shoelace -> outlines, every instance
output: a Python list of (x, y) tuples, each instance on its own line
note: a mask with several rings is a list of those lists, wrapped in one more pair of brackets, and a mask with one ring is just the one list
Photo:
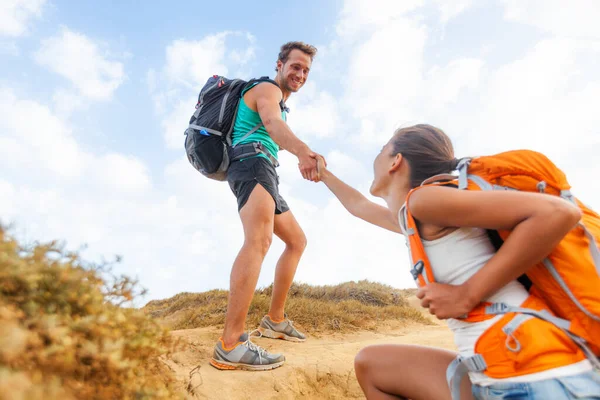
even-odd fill
[(260, 338), (262, 334), (258, 329), (253, 331), (248, 335), (248, 339), (244, 342), (244, 345), (248, 347), (251, 351), (256, 351), (259, 357), (259, 363), (262, 364), (262, 357), (267, 355), (265, 354), (267, 354), (266, 350), (251, 341), (250, 339), (256, 331), (257, 332), (258, 332)]

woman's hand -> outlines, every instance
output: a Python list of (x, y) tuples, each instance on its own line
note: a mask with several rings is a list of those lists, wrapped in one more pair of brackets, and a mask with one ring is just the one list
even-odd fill
[(479, 302), (471, 296), (466, 285), (453, 285), (437, 283), (433, 282), (424, 287), (418, 289), (416, 296), (421, 300), (421, 306), (429, 309), (430, 313), (439, 319), (456, 318), (463, 316), (472, 310)]
[(327, 164), (325, 158), (317, 153), (316, 160), (317, 158), (317, 182), (321, 181), (323, 173), (326, 172), (326, 168)]

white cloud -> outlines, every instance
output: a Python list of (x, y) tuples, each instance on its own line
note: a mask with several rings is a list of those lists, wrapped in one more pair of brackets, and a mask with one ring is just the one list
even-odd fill
[(472, 6), (473, 0), (454, 0), (450, 2), (446, 0), (434, 0), (434, 3), (439, 7), (440, 17), (442, 24), (446, 23), (450, 20), (454, 18), (462, 13)]
[(55, 90), (52, 98), (53, 104), (53, 109), (60, 118), (68, 118), (73, 112), (80, 111), (87, 109), (89, 105), (83, 96), (78, 94), (73, 91), (61, 88)]
[[(205, 83), (208, 78), (215, 74), (226, 75), (230, 72), (225, 64), (226, 46), (225, 44), (226, 38), (232, 33), (228, 32), (223, 32), (217, 34), (208, 36), (200, 40), (194, 41), (185, 40), (181, 39), (173, 41), (166, 49), (166, 62), (165, 71), (168, 78), (173, 83), (180, 83), (192, 88)], [(253, 53), (251, 46), (247, 51)]]
[(424, 4), (424, 0), (408, 0), (404, 1), (386, 0), (376, 0), (369, 2), (358, 0), (345, 0), (336, 28), (338, 35), (348, 38), (356, 37), (358, 35), (383, 25), (387, 25), (405, 14), (416, 9)]
[[(424, 65), (423, 52), (429, 36), (427, 26), (418, 15), (408, 17), (405, 13), (418, 10), (423, 2), (393, 2), (398, 5), (388, 13), (383, 2), (371, 4), (368, 11), (362, 10), (366, 3), (347, 1), (340, 17), (340, 24), (332, 58), (342, 58), (348, 62), (339, 62), (343, 92), (339, 102), (343, 119), (343, 130), (352, 142), (361, 145), (379, 145), (389, 137), (393, 128), (403, 124), (415, 114), (418, 99), (423, 95), (424, 79), (423, 75)], [(361, 30), (359, 36), (347, 30), (353, 26)]]
[(124, 67), (121, 62), (109, 60), (109, 56), (100, 44), (83, 34), (71, 31), (67, 28), (63, 28), (58, 35), (42, 40), (41, 47), (34, 55), (36, 62), (69, 80), (82, 95), (93, 100), (109, 100), (115, 91), (123, 82), (125, 78)]
[(381, 27), (358, 46), (351, 57), (347, 81), (347, 99), (350, 104), (353, 115), (360, 117), (389, 118), (389, 110), (394, 109), (397, 116), (417, 94), (422, 82), (423, 50), (427, 35), (426, 26), (412, 19), (400, 17)]
[(164, 117), (161, 124), (164, 130), (164, 139), (168, 148), (179, 150), (183, 152), (185, 139), (184, 132), (188, 126), (191, 115), (194, 113), (197, 96), (181, 100), (175, 100), (171, 101), (172, 107), (169, 114)]
[(429, 70), (426, 77), (428, 98), (430, 107), (436, 109), (442, 108), (448, 104), (456, 100), (461, 91), (466, 88), (471, 89), (475, 89), (479, 86), (480, 73), (483, 66), (483, 61), (479, 59), (458, 59), (451, 61), (446, 67), (434, 66)]
[(465, 132), (471, 132), (472, 136), (468, 137), (469, 149), (483, 151), (498, 149), (506, 149), (516, 146), (540, 149), (558, 156), (590, 141), (592, 130), (600, 121), (595, 105), (600, 81), (580, 74), (578, 70), (580, 55), (590, 53), (579, 46), (577, 41), (566, 39), (548, 39), (540, 42), (523, 58), (506, 64), (491, 73), (481, 93), (483, 101), (471, 119), (471, 128), (466, 128)]
[(318, 89), (316, 84), (312, 82), (308, 82), (298, 93), (291, 96), (287, 103), (290, 108), (287, 121), (297, 135), (304, 140), (314, 137), (319, 139), (334, 137), (340, 135), (340, 121), (339, 108), (337, 104), (338, 99), (327, 91)]
[(99, 177), (99, 181), (108, 187), (113, 187), (122, 192), (130, 192), (132, 193), (145, 191), (150, 188), (151, 184), (146, 165), (140, 160), (132, 156), (126, 156), (114, 153), (109, 153), (98, 158), (96, 164), (103, 166), (96, 171), (100, 171)]
[[(515, 148), (532, 148), (544, 152), (566, 172), (581, 199), (596, 208), (600, 208), (600, 192), (591, 185), (597, 171), (591, 149), (600, 146), (600, 137), (595, 130), (600, 124), (600, 115), (595, 111), (600, 83), (588, 68), (599, 53), (598, 42), (591, 40), (574, 40), (565, 28), (548, 23), (544, 30), (555, 33), (559, 38), (542, 40), (521, 57), (508, 53), (485, 54), (482, 58), (465, 57), (459, 47), (454, 57), (445, 62), (435, 62), (430, 33), (435, 26), (418, 17), (419, 6), (416, 2), (404, 4), (412, 14), (410, 20), (404, 12), (391, 10), (387, 16), (376, 4), (369, 4), (373, 9), (365, 10), (362, 5), (346, 1), (334, 48), (338, 55), (348, 51), (343, 118), (354, 122), (359, 132), (351, 137), (364, 158), (365, 144), (383, 145), (396, 126), (428, 121), (446, 130), (453, 138), (458, 155), (487, 154)], [(344, 226), (337, 234), (345, 244), (357, 249), (352, 254), (360, 254), (360, 248), (372, 255), (371, 231), (351, 237), (347, 234), (361, 228), (346, 226), (343, 220), (351, 217), (340, 212), (335, 219), (321, 214), (317, 230), (321, 231), (333, 225)], [(472, 3), (467, 1), (450, 9), (438, 1), (443, 23), (470, 8)], [(380, 237), (382, 244), (379, 263), (388, 263), (385, 254), (395, 253), (398, 243)], [(320, 251), (320, 256), (346, 251), (333, 245), (333, 240), (317, 235), (319, 243), (327, 243)], [(330, 168), (342, 176), (351, 167), (339, 165)], [(363, 182), (362, 193), (368, 193), (368, 179), (355, 180), (351, 176), (349, 182)], [(366, 277), (383, 277), (384, 267), (381, 271), (368, 271)], [(370, 160), (361, 158), (357, 168), (368, 168)], [(410, 279), (403, 275), (395, 284), (410, 285)], [(348, 270), (353, 271), (361, 263), (348, 261)], [(407, 268), (406, 256), (402, 254), (398, 266)], [(585, 13), (586, 9), (581, 7), (571, 13)], [(336, 156), (329, 154), (332, 161)]]
[(0, 55), (16, 56), (20, 55), (20, 51), (15, 42), (9, 41), (0, 41)]
[[(172, 290), (208, 289), (214, 283), (210, 276), (222, 268), (221, 262), (231, 263), (235, 246), (241, 242), (241, 228), (232, 233), (227, 229), (238, 224), (236, 204), (227, 183), (211, 181), (203, 177), (183, 158), (165, 167), (164, 174), (154, 186), (146, 164), (136, 156), (113, 152), (103, 154), (86, 152), (71, 134), (72, 126), (52, 113), (47, 107), (34, 101), (19, 99), (11, 89), (1, 89), (0, 94), (0, 166), (4, 174), (0, 182), (0, 207), (3, 223), (14, 222), (17, 234), (28, 240), (67, 239), (69, 249), (76, 249), (87, 243), (90, 248), (84, 252), (88, 260), (99, 260), (119, 253), (124, 259), (117, 272), (130, 275), (141, 274), (143, 285), (152, 289), (153, 298), (174, 294)], [(31, 115), (36, 115), (36, 123), (45, 129), (32, 129)], [(216, 242), (226, 254), (211, 251)], [(165, 288), (163, 280), (169, 277), (170, 284)], [(190, 286), (190, 276), (199, 280)], [(221, 223), (227, 223), (220, 229), (213, 229)]]
[(0, 89), (0, 130), (4, 133), (0, 140), (0, 155), (4, 162), (15, 167), (38, 169), (45, 169), (64, 177), (75, 177), (80, 175), (86, 163), (85, 158), (72, 136), (71, 128), (57, 117), (45, 106), (33, 101), (18, 99), (12, 91), (7, 89)]
[[(47, 179), (57, 179), (75, 183), (84, 178), (89, 184), (89, 176), (95, 177), (90, 181), (122, 193), (133, 193), (145, 190), (150, 186), (149, 174), (144, 164), (137, 158), (114, 153), (102, 154), (94, 154), (84, 151), (74, 137), (70, 125), (51, 111), (48, 107), (35, 101), (19, 99), (11, 89), (0, 89), (0, 130), (4, 133), (0, 138), (0, 165), (4, 165), (5, 171), (27, 171), (36, 171), (31, 177), (43, 177)], [(35, 116), (33, 124), (31, 116)]]
[(407, 268), (402, 268), (408, 258), (403, 236), (379, 228), (351, 216), (336, 199), (332, 199), (326, 207), (314, 213), (311, 223), (304, 223), (305, 229), (309, 233), (307, 251), (299, 266), (296, 280), (318, 285), (327, 284), (334, 284), (342, 281), (368, 279), (399, 287), (415, 287)]
[(535, 26), (543, 31), (551, 33), (558, 36), (596, 39), (600, 39), (600, 26), (598, 22), (600, 19), (600, 2), (593, 0), (574, 0), (569, 2), (568, 5), (563, 1), (559, 0), (503, 0), (505, 7), (505, 18), (509, 20)]
[(255, 59), (256, 53), (256, 38), (250, 33), (246, 32), (245, 34), (240, 34), (247, 40), (248, 46), (243, 49), (234, 49), (229, 52), (228, 56), (229, 60), (233, 65), (240, 66), (244, 66)]
[(33, 19), (41, 16), (46, 0), (3, 0), (0, 3), (0, 35), (12, 36), (15, 37), (20, 36), (26, 33), (28, 28), (28, 23)]
[[(11, 182), (4, 180), (0, 179), (0, 210), (4, 210), (2, 212), (8, 215), (13, 214), (16, 206), (14, 200), (14, 195), (15, 189)], [(6, 223), (9, 221), (4, 221), (0, 220), (1, 223)]]
[(360, 160), (356, 159), (338, 150), (333, 150), (327, 154), (327, 158), (328, 168), (337, 171), (337, 176), (344, 180), (349, 180), (363, 183), (368, 182), (365, 187), (370, 187), (370, 181), (373, 179), (372, 160)]
[[(162, 118), (163, 136), (168, 147), (172, 149), (183, 149), (184, 132), (193, 113), (198, 93), (207, 80), (214, 74), (243, 78), (240, 74), (245, 67), (254, 60), (256, 39), (250, 33), (225, 31), (213, 35), (209, 35), (199, 40), (189, 40), (179, 39), (172, 42), (165, 48), (165, 64), (160, 73), (151, 68), (147, 73), (146, 80), (151, 94), (154, 100), (155, 110)], [(242, 41), (231, 46), (230, 41)]]

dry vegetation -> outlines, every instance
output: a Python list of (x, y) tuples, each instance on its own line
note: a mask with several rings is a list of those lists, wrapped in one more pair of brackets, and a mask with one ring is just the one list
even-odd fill
[[(423, 317), (422, 313), (407, 304), (406, 298), (415, 292), (411, 290), (399, 290), (383, 284), (366, 281), (348, 282), (334, 286), (312, 286), (304, 284), (294, 284), (290, 291), (286, 307), (287, 311), (292, 319), (310, 334), (335, 331), (343, 332), (362, 329), (370, 330), (377, 329), (378, 324), (383, 321), (414, 321), (428, 324), (429, 320)], [(143, 309), (150, 315), (160, 320), (165, 325), (172, 329), (186, 329), (211, 326), (222, 326), (227, 305), (227, 290), (213, 290), (201, 293), (182, 293), (168, 299), (149, 302)], [(256, 291), (250, 308), (247, 323), (249, 327), (257, 326), (260, 320), (269, 309), (272, 286)]]
[[(169, 299), (149, 302), (142, 310), (126, 306), (140, 291), (136, 282), (124, 276), (113, 276), (110, 262), (97, 265), (85, 262), (75, 253), (66, 252), (58, 243), (22, 245), (0, 225), (0, 400), (141, 399), (182, 399), (187, 380), (173, 377), (172, 359), (173, 353), (189, 355), (191, 364), (198, 362), (198, 354), (186, 350), (167, 330), (203, 327), (223, 327), (228, 291), (214, 290), (202, 293), (182, 293)], [(316, 337), (321, 333), (379, 329), (385, 326), (382, 322), (390, 321), (430, 323), (421, 313), (408, 305), (406, 299), (414, 290), (398, 290), (386, 285), (365, 281), (329, 286), (312, 286), (295, 283), (290, 291), (287, 307), (288, 313), (303, 330)], [(338, 394), (348, 397), (349, 374), (332, 371), (323, 376), (305, 376), (303, 390), (313, 394), (333, 386)], [(272, 290), (271, 286), (256, 290), (247, 321), (249, 327), (256, 326), (269, 307)], [(212, 346), (212, 338), (209, 344), (201, 343), (201, 347)]]
[(67, 253), (55, 243), (22, 246), (0, 226), (0, 399), (61, 399), (169, 399), (180, 398), (171, 375), (159, 358), (174, 350), (174, 343), (168, 332), (140, 310), (120, 307), (121, 303), (131, 300), (137, 288), (136, 282), (124, 277), (110, 279), (108, 265), (96, 266), (87, 265), (75, 254)]

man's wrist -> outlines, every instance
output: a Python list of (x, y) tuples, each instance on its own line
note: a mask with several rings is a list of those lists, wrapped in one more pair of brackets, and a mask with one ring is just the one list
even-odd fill
[(309, 156), (312, 151), (311, 150), (306, 144), (302, 144), (297, 150), (295, 154), (298, 158)]

